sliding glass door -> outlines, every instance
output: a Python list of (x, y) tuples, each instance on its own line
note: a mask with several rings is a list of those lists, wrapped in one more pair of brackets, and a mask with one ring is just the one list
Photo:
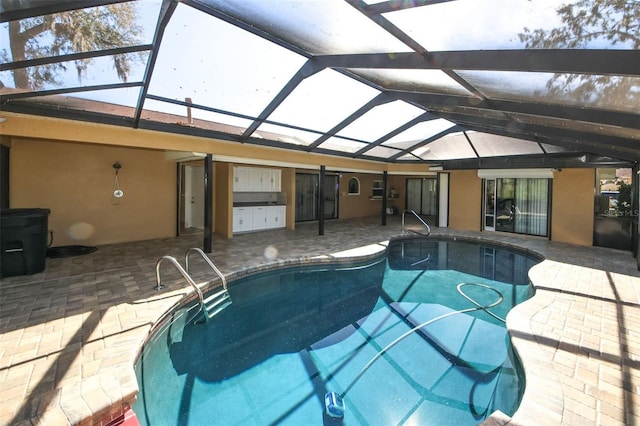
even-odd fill
[(495, 230), (506, 232), (515, 232), (515, 183), (516, 179), (510, 178), (503, 178), (501, 179), (496, 179), (496, 225)]
[[(295, 212), (296, 222), (311, 221), (318, 220), (319, 194), (319, 175), (315, 174), (296, 173), (296, 195)], [(324, 192), (324, 219), (332, 219), (338, 217), (338, 176), (334, 175), (325, 176), (323, 192)]]
[(515, 232), (533, 235), (548, 236), (548, 179), (516, 179), (515, 216)]
[(437, 215), (437, 178), (410, 178), (406, 180), (407, 188), (407, 209), (412, 210), (419, 214), (433, 216)]
[(484, 206), (483, 210), (484, 222), (484, 229), (488, 231), (496, 231), (496, 179), (485, 179), (484, 184)]
[(496, 179), (485, 179), (484, 204), (484, 229), (490, 231), (500, 231), (542, 236), (548, 236), (549, 183), (549, 179), (543, 178), (498, 178)]

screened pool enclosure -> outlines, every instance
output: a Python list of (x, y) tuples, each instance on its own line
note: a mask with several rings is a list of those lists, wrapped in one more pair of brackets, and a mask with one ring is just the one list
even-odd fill
[(211, 137), (235, 142), (395, 163), (421, 163), (444, 168), (633, 166), (640, 155), (640, 5), (639, 1), (569, 0), (454, 0), (379, 1), (361, 0), (147, 0), (141, 1), (85, 0), (80, 1), (2, 0), (1, 29), (0, 103), (3, 110)]

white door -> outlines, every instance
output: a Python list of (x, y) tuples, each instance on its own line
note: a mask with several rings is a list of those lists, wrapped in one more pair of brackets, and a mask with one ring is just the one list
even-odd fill
[(485, 179), (484, 196), (484, 230), (491, 231), (495, 231), (496, 217), (496, 179)]
[(204, 229), (204, 167), (185, 166), (185, 228), (193, 228)]

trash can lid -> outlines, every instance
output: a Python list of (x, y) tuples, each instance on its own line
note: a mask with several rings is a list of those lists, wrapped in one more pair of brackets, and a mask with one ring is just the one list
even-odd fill
[(5, 216), (19, 216), (40, 215), (46, 215), (50, 214), (50, 209), (42, 208), (13, 208), (9, 209), (0, 209), (0, 217)]

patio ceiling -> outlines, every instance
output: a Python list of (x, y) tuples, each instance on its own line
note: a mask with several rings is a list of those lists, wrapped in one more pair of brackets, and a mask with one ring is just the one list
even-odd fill
[(415, 0), (411, 1), (325, 0), (148, 0), (133, 1), (97, 0), (1, 0), (0, 26), (0, 106), (4, 110), (210, 137), (237, 142), (394, 163), (423, 163), (447, 168), (556, 167), (631, 164), (640, 159), (640, 1), (586, 0)]

